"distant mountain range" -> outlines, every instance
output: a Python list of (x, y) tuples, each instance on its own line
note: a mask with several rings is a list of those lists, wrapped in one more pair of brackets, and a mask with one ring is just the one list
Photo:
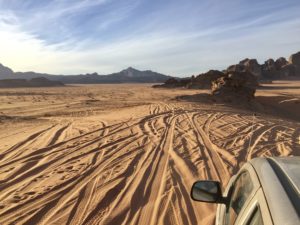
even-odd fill
[(56, 87), (63, 86), (65, 85), (61, 82), (59, 81), (55, 81), (47, 80), (49, 79), (42, 77), (38, 77), (40, 78), (33, 78), (29, 80), (23, 79), (6, 79), (0, 80), (0, 88), (8, 88), (27, 87)]
[(152, 70), (140, 71), (131, 67), (128, 68), (119, 72), (107, 75), (100, 75), (97, 73), (81, 75), (55, 75), (43, 73), (29, 72), (15, 72), (11, 69), (0, 64), (0, 80), (7, 79), (24, 79), (29, 80), (33, 78), (37, 78), (42, 77), (46, 78), (52, 81), (59, 81), (66, 84), (80, 84), (115, 83), (162, 83), (173, 77), (170, 76), (151, 71)]

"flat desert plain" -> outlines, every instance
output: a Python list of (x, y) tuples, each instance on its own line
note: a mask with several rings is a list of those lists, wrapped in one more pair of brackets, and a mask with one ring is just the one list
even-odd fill
[(149, 225), (164, 224), (213, 224), (215, 206), (202, 203), (193, 202), (190, 197), (190, 189), (194, 181), (201, 179), (221, 180), (224, 188), (232, 175), (247, 161), (254, 157), (263, 156), (275, 156), (300, 155), (300, 81), (279, 81), (260, 88), (257, 92), (257, 104), (241, 107), (206, 101), (208, 91), (175, 89), (154, 89), (149, 85), (127, 84), (105, 85), (78, 85), (56, 88), (40, 88), (0, 89), (0, 224), (60, 224), (145, 224)]

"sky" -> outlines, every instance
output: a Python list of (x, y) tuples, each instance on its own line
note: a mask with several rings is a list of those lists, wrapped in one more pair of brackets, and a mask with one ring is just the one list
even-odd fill
[(270, 58), (288, 57), (293, 53), (300, 51), (300, 0), (294, 0), (148, 0), (0, 0), (0, 63), (11, 68), (15, 71), (32, 71), (56, 74), (76, 74), (97, 72), (101, 75), (119, 71), (130, 66), (142, 70), (150, 69), (165, 74), (179, 76), (195, 75), (213, 69), (221, 70), (246, 58), (255, 58), (261, 63)]

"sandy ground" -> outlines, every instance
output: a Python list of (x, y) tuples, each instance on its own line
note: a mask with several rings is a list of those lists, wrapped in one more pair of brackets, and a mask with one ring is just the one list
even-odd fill
[(213, 224), (215, 206), (194, 202), (189, 197), (192, 182), (201, 179), (221, 180), (225, 187), (231, 175), (237, 171), (245, 161), (257, 156), (300, 155), (300, 105), (300, 82), (277, 82), (263, 87), (257, 93), (258, 104), (254, 108), (246, 109), (211, 103), (179, 99), (179, 95), (194, 96), (208, 91), (184, 90), (177, 89), (171, 90), (153, 89), (148, 85), (92, 85), (56, 88), (0, 89), (0, 224), (111, 224), (115, 225), (120, 224)]

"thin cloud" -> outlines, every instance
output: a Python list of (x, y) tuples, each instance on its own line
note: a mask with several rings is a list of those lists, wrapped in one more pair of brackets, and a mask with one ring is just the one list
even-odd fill
[(278, 0), (266, 1), (252, 1), (250, 6), (248, 1), (239, 0), (223, 1), (218, 0), (208, 1), (187, 1), (179, 0), (162, 2), (157, 0), (150, 1), (140, 0), (119, 1), (115, 0), (55, 0), (34, 4), (36, 1), (30, 0), (18, 5), (19, 1), (13, 0), (4, 6), (4, 0), (0, 0), (0, 62), (20, 71), (30, 70), (60, 74), (72, 74), (96, 72), (103, 74), (117, 71), (129, 66), (134, 66), (140, 69), (151, 69), (168, 74), (179, 75), (188, 75), (200, 73), (213, 68), (222, 69), (246, 57), (254, 57), (262, 61), (271, 56), (287, 56), (295, 51), (299, 51), (300, 21), (298, 14), (300, 10), (300, 2), (292, 0), (283, 2)]

